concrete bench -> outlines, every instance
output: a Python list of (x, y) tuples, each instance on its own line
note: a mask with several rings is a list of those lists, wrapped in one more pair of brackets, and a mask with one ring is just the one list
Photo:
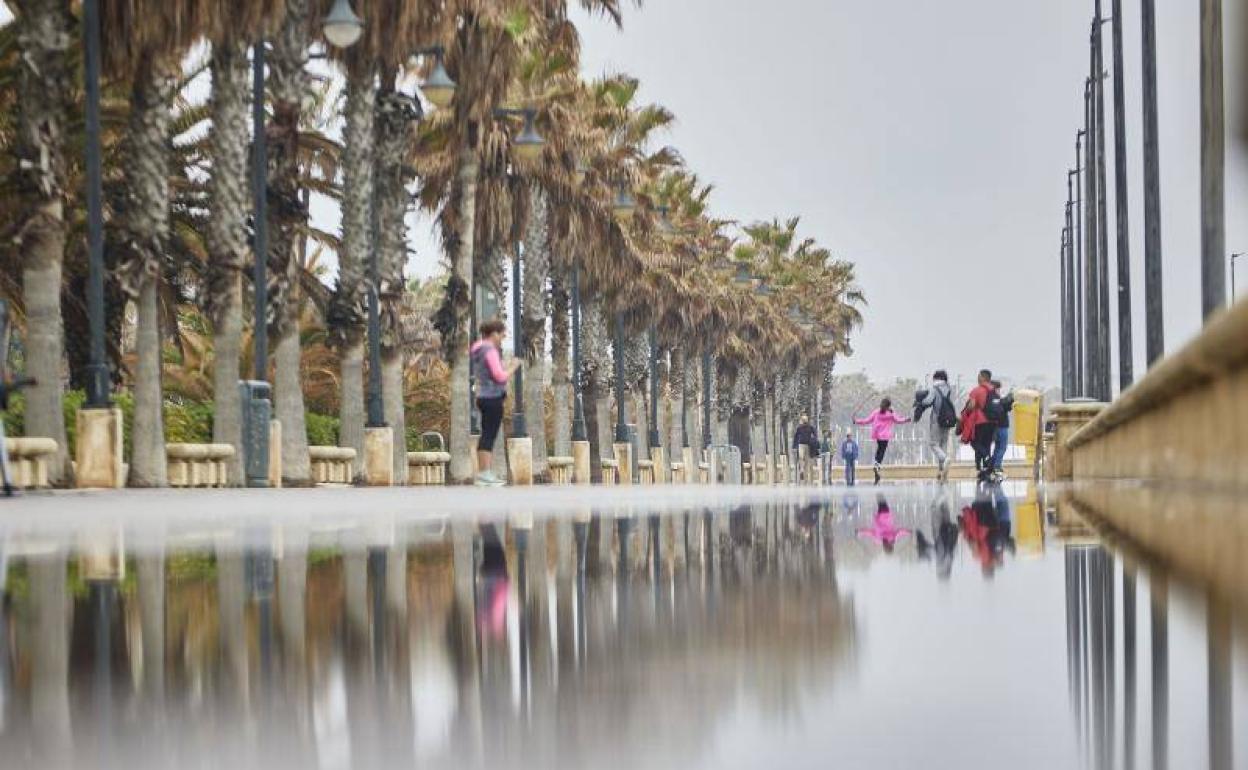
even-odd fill
[(355, 449), (348, 447), (326, 446), (309, 446), (309, 453), (313, 483), (319, 484), (352, 484), (354, 479), (354, 463), (356, 456)]
[(419, 451), (407, 453), (408, 475), (408, 484), (413, 486), (446, 485), (446, 468), (451, 458), (449, 453), (441, 451)]
[(610, 486), (618, 485), (619, 481), (619, 471), (618, 462), (613, 459), (601, 459), (602, 480), (602, 484)]
[(57, 443), (54, 439), (43, 437), (12, 437), (5, 440), (8, 452), (12, 477), (9, 481), (15, 488), (48, 488), (48, 463), (59, 449)]
[(637, 464), (638, 468), (639, 483), (643, 485), (654, 485), (656, 482), (656, 470), (653, 460), (639, 460)]
[(745, 485), (749, 485), (753, 483), (753, 468), (754, 466), (752, 462), (742, 462), (742, 483)]
[(685, 465), (683, 462), (673, 462), (671, 465), (671, 480), (673, 484), (679, 484), (688, 483), (688, 479), (686, 478)]
[(166, 443), (166, 450), (168, 483), (171, 488), (187, 488), (224, 487), (229, 483), (228, 471), (229, 461), (235, 457), (235, 448), (229, 444), (171, 443)]
[(548, 467), (550, 475), (550, 483), (553, 485), (571, 485), (572, 481), (574, 458), (565, 456), (553, 456), (548, 458)]

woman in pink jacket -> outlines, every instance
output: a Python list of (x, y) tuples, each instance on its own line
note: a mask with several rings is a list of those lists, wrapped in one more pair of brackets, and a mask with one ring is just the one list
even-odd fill
[(874, 463), (874, 470), (875, 484), (879, 485), (881, 478), (881, 468), (889, 443), (892, 439), (895, 426), (912, 421), (907, 417), (901, 416), (894, 412), (889, 398), (884, 398), (881, 402), (880, 407), (864, 419), (855, 419), (855, 424), (872, 426), (871, 437), (876, 443), (876, 449)]

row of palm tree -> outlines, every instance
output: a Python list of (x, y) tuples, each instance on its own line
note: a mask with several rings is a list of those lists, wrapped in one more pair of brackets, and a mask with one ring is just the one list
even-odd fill
[[(301, 336), (311, 305), (324, 320), (337, 353), (341, 442), (363, 456), (367, 265), (374, 251), (378, 258), (384, 412), (397, 437), (405, 436), (404, 365), (422, 336), (404, 271), (408, 262), (407, 213), (418, 205), (438, 218), (447, 269), (440, 307), (432, 318), (449, 371), (451, 478), (466, 481), (471, 469), (468, 347), (478, 285), (506, 296), (505, 261), (523, 253), (522, 317), (512, 321), (524, 331), (527, 405), (539, 474), (549, 452), (565, 454), (570, 441), (572, 380), (580, 378), (595, 451), (603, 444), (613, 377), (622, 377), (631, 416), (644, 420), (652, 340), (669, 425), (683, 402), (697, 401), (696, 363), (710, 354), (717, 397), (717, 439), (733, 415), (747, 415), (752, 429), (774, 438), (784, 418), (809, 407), (862, 316), (852, 265), (797, 233), (798, 219), (741, 225), (710, 213), (711, 190), (658, 135), (674, 122), (671, 111), (638, 102), (639, 81), (620, 74), (587, 81), (579, 76), (579, 39), (566, 0), (356, 0), (365, 28), (355, 46), (335, 50), (320, 38), (327, 0), (101, 0), (104, 48), (104, 139), (110, 351), (135, 398), (134, 435), (129, 482), (140, 487), (165, 485), (162, 363), (179, 306), (198, 305), (211, 322), (215, 441), (241, 446), (241, 409), (235, 395), (247, 346), (247, 267), (252, 259), (249, 173), (250, 47), (266, 41), (269, 224), (267, 334), (272, 343), (275, 416), (282, 424), (282, 474), (289, 485), (310, 481)], [(3, 290), (23, 312), (27, 369), (40, 380), (27, 405), (27, 432), (66, 441), (61, 392), (81, 376), (83, 245), (80, 7), (70, 0), (23, 0), (13, 3), (16, 19), (0, 30), (0, 73), (18, 86), (1, 90), (0, 139), (6, 193), (14, 202), (0, 218), (6, 241)], [(413, 84), (442, 61), (455, 83), (454, 99), (437, 109), (413, 96)], [(326, 195), (341, 206), (341, 236), (319, 231), (308, 220), (311, 195)], [(582, 371), (571, 367), (569, 313), (574, 283), (584, 302)], [(332, 287), (309, 264), (310, 241), (337, 253), (338, 273)], [(519, 139), (528, 121), (513, 109), (522, 107), (545, 141), (538, 153), (523, 152)], [(609, 357), (616, 320), (624, 325), (625, 367), (616, 373)], [(621, 23), (617, 0), (582, 0), (581, 6)], [(64, 449), (52, 477), (67, 484), (72, 470)], [(123, 327), (133, 327), (133, 353), (122, 367)], [(405, 476), (406, 445), (395, 441), (396, 478)], [(212, 95), (199, 104), (192, 84), (207, 81)], [(553, 420), (545, 414), (548, 387)]]

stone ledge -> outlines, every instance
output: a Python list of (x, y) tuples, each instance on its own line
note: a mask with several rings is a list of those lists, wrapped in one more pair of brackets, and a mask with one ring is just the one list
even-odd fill
[(1120, 425), (1162, 408), (1179, 397), (1228, 376), (1233, 372), (1248, 365), (1248, 302), (1241, 302), (1216, 316), (1197, 337), (1181, 349), (1158, 362), (1145, 376), (1124, 392), (1097, 417), (1069, 439), (1066, 447), (1075, 450), (1108, 433)]
[(47, 465), (58, 449), (58, 444), (54, 439), (43, 437), (14, 437), (4, 440), (9, 455), (11, 476), (10, 483), (15, 487), (25, 489), (49, 487)]

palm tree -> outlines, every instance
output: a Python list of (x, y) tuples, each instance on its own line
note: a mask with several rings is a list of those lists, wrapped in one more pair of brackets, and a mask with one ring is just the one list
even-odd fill
[(211, 214), (205, 226), (209, 260), (207, 301), (213, 327), (213, 391), (215, 398), (212, 441), (234, 445), (236, 451), (228, 474), (233, 485), (241, 484), (243, 477), (242, 419), (241, 402), (237, 395), (242, 349), (243, 325), (242, 275), (250, 256), (245, 225), (250, 209), (247, 154), (249, 143), (248, 115), (250, 72), (246, 42), (233, 36), (213, 43), (211, 64), (212, 86), (211, 176), (208, 182)]
[(27, 317), (27, 372), (39, 382), (27, 394), (26, 428), (28, 435), (47, 436), (57, 441), (58, 454), (48, 470), (52, 483), (66, 483), (71, 475), (63, 414), (61, 374), (64, 345), (61, 309), (61, 280), (66, 238), (65, 203), (66, 160), (64, 154), (67, 103), (74, 78), (67, 68), (66, 52), (70, 43), (71, 18), (68, 0), (25, 0), (13, 4), (19, 27), (20, 69), (17, 138), (14, 147), (20, 192), (16, 245), (25, 256), (22, 265), (22, 291)]
[[(270, 323), (269, 334), (274, 341), (274, 412), (282, 427), (281, 465), (283, 485), (306, 486), (312, 482), (306, 429), (300, 344), (300, 319), (303, 303), (302, 283), (306, 250), (309, 191), (303, 168), (314, 166), (325, 156), (336, 156), (336, 147), (324, 148), (329, 143), (310, 126), (303, 125), (317, 114), (305, 114), (304, 101), (313, 93), (325, 98), (328, 88), (315, 93), (305, 68), (310, 37), (311, 11), (309, 0), (285, 0), (285, 18), (272, 40), (267, 89), (273, 106), (268, 139), (269, 176), (268, 207), (272, 223), (269, 260), (272, 268)], [(305, 143), (318, 136), (317, 148), (309, 153)], [(333, 179), (332, 162), (328, 178)]]

